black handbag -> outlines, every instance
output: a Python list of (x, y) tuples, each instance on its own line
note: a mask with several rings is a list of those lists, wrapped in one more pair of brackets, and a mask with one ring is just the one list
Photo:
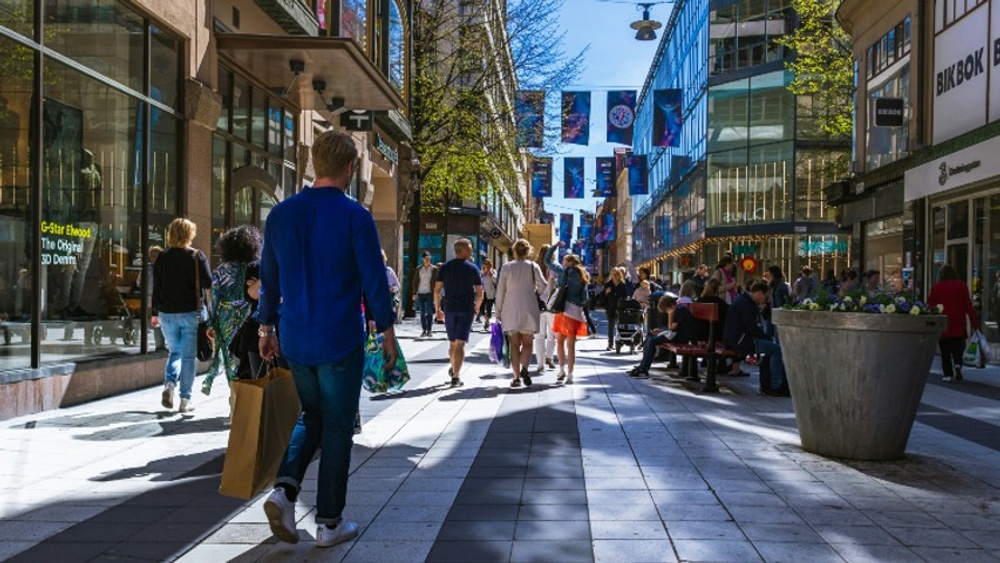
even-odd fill
[(200, 282), (199, 252), (195, 250), (194, 259), (196, 288), (197, 296), (197, 312), (199, 319), (197, 331), (197, 343), (196, 356), (199, 361), (207, 361), (213, 358), (214, 351), (212, 342), (208, 337), (208, 322), (202, 319), (202, 311), (203, 307), (202, 294)]
[(548, 301), (546, 304), (546, 308), (549, 312), (558, 313), (562, 313), (565, 311), (566, 303), (566, 297), (567, 289), (565, 285), (563, 285), (556, 288), (555, 292), (550, 296)]

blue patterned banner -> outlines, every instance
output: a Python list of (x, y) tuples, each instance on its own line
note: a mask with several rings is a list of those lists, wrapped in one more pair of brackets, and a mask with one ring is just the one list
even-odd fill
[(584, 165), (585, 159), (581, 157), (575, 157), (571, 158), (564, 158), (564, 197), (568, 199), (579, 199), (585, 197), (584, 176)]
[(635, 89), (623, 91), (608, 91), (607, 96), (607, 142), (618, 143), (626, 145), (633, 145), (636, 93)]
[(679, 147), (683, 122), (682, 109), (682, 93), (680, 89), (654, 90), (653, 138), (651, 143), (655, 146), (666, 147)]
[(615, 157), (596, 157), (596, 187), (594, 195), (597, 197), (613, 197), (616, 195), (615, 182)]
[(552, 158), (537, 158), (532, 162), (531, 191), (532, 197), (539, 198), (548, 197), (552, 196)]
[(559, 239), (568, 246), (570, 245), (572, 237), (574, 218), (574, 213), (561, 213), (560, 216)]
[(514, 108), (517, 131), (517, 138), (516, 143), (518, 147), (539, 148), (543, 147), (544, 141), (544, 119), (545, 91), (518, 91), (515, 96)]
[(581, 224), (579, 228), (578, 238), (586, 242), (592, 241), (594, 233), (594, 224), (595, 216), (585, 212), (581, 212)]
[(589, 145), (591, 92), (562, 92), (562, 122), (561, 139), (563, 143)]
[(636, 155), (634, 154), (629, 156), (627, 161), (628, 173), (628, 186), (630, 195), (648, 195), (647, 172), (647, 160), (646, 155)]

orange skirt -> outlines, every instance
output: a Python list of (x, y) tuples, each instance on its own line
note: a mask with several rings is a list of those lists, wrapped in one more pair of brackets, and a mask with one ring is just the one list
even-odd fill
[(586, 323), (572, 318), (562, 313), (557, 313), (554, 320), (552, 329), (555, 333), (569, 336), (586, 337), (588, 333)]

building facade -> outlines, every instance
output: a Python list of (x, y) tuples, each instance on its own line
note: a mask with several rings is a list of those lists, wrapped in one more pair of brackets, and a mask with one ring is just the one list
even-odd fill
[(396, 0), (341, 0), (309, 1), (245, 0), (198, 2), (95, 0), (5, 0), (0, 2), (0, 209), (5, 234), (0, 243), (0, 323), (5, 341), (0, 349), (0, 418), (61, 406), (151, 384), (162, 379), (163, 352), (157, 352), (149, 320), (149, 249), (165, 245), (165, 226), (178, 215), (192, 219), (200, 228), (195, 244), (213, 259), (213, 244), (225, 229), (246, 223), (262, 227), (272, 206), (314, 178), (307, 154), (313, 137), (330, 128), (351, 129), (361, 149), (360, 174), (349, 192), (372, 209), (389, 256), (398, 254), (409, 167), (407, 107), (410, 3)]
[[(744, 274), (755, 277), (775, 263), (788, 273), (808, 264), (814, 271), (841, 270), (849, 260), (848, 238), (834, 222), (834, 209), (825, 203), (823, 188), (840, 174), (834, 164), (847, 146), (829, 141), (816, 128), (808, 99), (795, 96), (787, 88), (792, 76), (784, 67), (790, 53), (777, 42), (798, 23), (789, 0), (679, 0), (675, 6), (637, 104), (635, 153), (647, 155), (649, 196), (634, 196), (634, 261), (677, 283), (692, 274), (699, 263), (715, 264), (725, 252), (756, 259), (757, 269)], [(653, 144), (655, 90), (679, 90), (683, 123), (677, 147), (662, 147)]]
[[(840, 206), (842, 222), (860, 236), (860, 251), (867, 265), (893, 264), (902, 272), (900, 284), (925, 296), (943, 264), (953, 265), (970, 287), (975, 308), (992, 329), (1000, 317), (1000, 184), (1000, 166), (995, 156), (1000, 143), (1000, 83), (993, 75), (1000, 57), (1000, 2), (984, 0), (957, 3), (950, 0), (917, 0), (887, 3), (873, 10), (869, 3), (844, 1), (837, 15), (852, 36), (859, 84), (854, 158), (865, 165), (863, 172), (846, 184), (831, 186), (829, 198)], [(902, 124), (877, 125), (875, 119), (877, 97), (901, 98), (906, 117)]]

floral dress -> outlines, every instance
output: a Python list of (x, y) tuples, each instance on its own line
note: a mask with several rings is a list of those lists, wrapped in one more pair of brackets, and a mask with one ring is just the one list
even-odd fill
[(215, 376), (224, 375), (229, 380), (236, 380), (240, 360), (229, 353), (230, 344), (240, 327), (252, 312), (254, 303), (246, 294), (246, 282), (249, 277), (256, 277), (256, 273), (248, 276), (249, 264), (242, 263), (224, 262), (213, 273), (211, 325), (214, 330), (215, 342), (213, 359), (203, 384), (202, 392), (209, 395)]

